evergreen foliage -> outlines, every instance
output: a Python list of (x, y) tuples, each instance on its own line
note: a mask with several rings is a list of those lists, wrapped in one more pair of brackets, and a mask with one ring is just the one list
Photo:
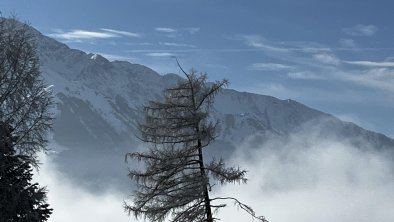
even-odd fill
[(208, 164), (204, 162), (203, 150), (214, 140), (216, 124), (209, 120), (209, 115), (215, 95), (228, 84), (227, 80), (219, 81), (208, 85), (206, 75), (198, 75), (193, 69), (189, 75), (182, 70), (187, 77), (173, 87), (167, 88), (163, 93), (164, 99), (160, 101), (152, 101), (145, 108), (145, 122), (140, 125), (141, 140), (149, 144), (149, 150), (141, 153), (137, 152), (127, 154), (126, 159), (135, 159), (144, 163), (146, 167), (144, 170), (130, 170), (129, 177), (136, 182), (137, 186), (132, 204), (125, 203), (125, 209), (129, 214), (133, 213), (136, 218), (142, 217), (149, 220), (162, 222), (169, 218), (170, 221), (189, 222), (215, 221), (214, 213), (220, 208), (227, 206), (221, 203), (216, 205), (211, 202), (218, 200), (234, 200), (237, 205), (244, 209), (255, 218), (265, 222), (264, 217), (257, 217), (252, 209), (248, 206), (243, 204), (234, 198), (212, 198), (208, 195), (214, 185), (213, 180), (221, 184), (230, 183), (245, 183), (247, 179), (245, 177), (246, 171), (238, 168), (226, 167), (222, 159), (214, 160)]
[(11, 136), (10, 127), (2, 122), (0, 122), (0, 203), (0, 221), (9, 222), (36, 222), (47, 221), (52, 211), (46, 201), (46, 193), (45, 188), (40, 188), (37, 183), (31, 184), (32, 176), (33, 176), (31, 167), (28, 156), (19, 154), (17, 154), (13, 148), (13, 142), (17, 139)]

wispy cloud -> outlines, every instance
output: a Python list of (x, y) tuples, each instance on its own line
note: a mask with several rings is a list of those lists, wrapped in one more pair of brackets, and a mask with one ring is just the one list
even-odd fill
[(357, 74), (347, 75), (346, 78), (349, 82), (350, 81), (372, 88), (394, 92), (394, 69), (390, 68), (374, 68), (372, 69), (365, 70)]
[(144, 54), (147, 56), (156, 57), (171, 57), (175, 56), (175, 54), (167, 52), (153, 52), (152, 53), (148, 53)]
[(288, 51), (288, 49), (270, 44), (268, 42), (266, 39), (259, 35), (241, 35), (239, 38), (248, 46), (260, 49), (274, 51)]
[(266, 51), (272, 53), (298, 53), (296, 52), (305, 53), (332, 53), (338, 51), (351, 51), (349, 52), (358, 51), (356, 52), (365, 51), (394, 51), (394, 47), (358, 47), (356, 43), (353, 39), (349, 39), (345, 38), (339, 40), (340, 47), (328, 47), (322, 44), (314, 42), (308, 42), (290, 41), (278, 42), (269, 40), (265, 38), (261, 35), (244, 35), (238, 35), (229, 39), (243, 42), (247, 46), (251, 48), (250, 52), (251, 51)]
[(107, 32), (116, 34), (125, 36), (134, 37), (141, 37), (141, 34), (137, 33), (134, 33), (126, 31), (117, 30), (105, 28), (101, 28), (101, 30)]
[(48, 36), (55, 38), (67, 40), (95, 39), (103, 39), (121, 37), (117, 34), (108, 32), (101, 32), (82, 30), (77, 29), (67, 32), (60, 32), (49, 34)]
[(325, 64), (334, 65), (339, 65), (340, 63), (340, 59), (338, 59), (335, 55), (331, 54), (315, 54), (314, 56), (313, 54), (313, 59), (317, 61)]
[[(282, 63), (289, 64), (295, 68), (288, 70), (281, 70), (286, 76), (280, 75), (268, 76), (264, 75), (257, 77), (251, 87), (239, 87), (243, 90), (250, 91), (255, 93), (266, 94), (282, 98), (289, 98), (298, 99), (306, 103), (309, 102), (319, 104), (325, 101), (334, 103), (353, 104), (361, 104), (364, 106), (368, 98), (373, 98), (370, 94), (382, 95), (383, 98), (388, 95), (392, 95), (394, 91), (394, 57), (378, 60), (378, 62), (364, 61), (359, 58), (369, 58), (370, 50), (381, 50), (375, 47), (369, 48), (361, 48), (356, 45), (354, 41), (348, 40), (342, 41), (349, 45), (343, 45), (339, 48), (330, 47), (322, 44), (311, 42), (292, 42), (286, 41), (280, 42), (267, 39), (260, 35), (238, 35), (229, 39), (243, 43), (246, 49), (255, 52), (253, 58), (261, 58), (262, 61), (268, 61), (274, 63)], [(376, 100), (376, 104), (387, 105), (386, 99)], [(362, 61), (347, 61), (354, 55)], [(387, 47), (382, 47), (383, 50), (388, 50), (392, 51), (394, 49)], [(267, 81), (272, 83), (267, 85)]]
[(253, 70), (266, 71), (282, 70), (285, 69), (293, 69), (294, 67), (287, 65), (276, 63), (255, 63), (249, 68)]
[(234, 39), (244, 42), (244, 44), (250, 47), (264, 51), (268, 51), (280, 53), (302, 52), (309, 53), (329, 52), (333, 50), (329, 48), (313, 42), (278, 42), (270, 41), (260, 35), (239, 35)]
[(159, 32), (169, 33), (173, 33), (178, 31), (177, 30), (172, 28), (166, 27), (156, 27), (155, 30)]
[(179, 53), (198, 52), (214, 52), (227, 53), (242, 52), (252, 52), (261, 51), (257, 49), (250, 49), (238, 48), (240, 49), (234, 48), (199, 48), (195, 47), (196, 48), (171, 49), (166, 49), (162, 50), (158, 49), (138, 49), (128, 50), (128, 52), (134, 53), (138, 53), (157, 52), (170, 52)]
[(382, 62), (360, 61), (342, 61), (340, 62), (360, 66), (356, 68), (348, 67), (343, 67), (339, 66), (324, 70), (324, 69), (316, 70), (319, 77), (323, 77), (329, 78), (333, 80), (351, 83), (348, 87), (351, 88), (355, 85), (363, 86), (372, 89), (379, 91), (383, 93), (385, 92), (394, 93), (394, 62)]
[(288, 77), (292, 79), (309, 80), (320, 80), (325, 79), (324, 77), (308, 71), (302, 71), (298, 72), (292, 72), (288, 73)]
[(175, 43), (171, 42), (159, 42), (160, 45), (168, 46), (179, 47), (187, 47), (194, 48), (197, 46), (190, 44)]
[(348, 64), (360, 66), (373, 67), (394, 67), (394, 61), (385, 61), (381, 62), (369, 61), (343, 61)]
[(347, 28), (343, 28), (343, 31), (347, 34), (353, 36), (373, 36), (378, 30), (378, 28), (376, 26), (372, 25), (367, 25), (359, 24), (353, 27)]
[(116, 61), (114, 60), (121, 61), (130, 61), (128, 62), (135, 61), (136, 59), (136, 58), (120, 55), (113, 54), (101, 53), (102, 52), (96, 54), (98, 54), (102, 55), (102, 56), (111, 61)]
[(47, 35), (54, 38), (61, 39), (66, 41), (79, 42), (83, 42), (83, 40), (104, 39), (117, 38), (121, 38), (122, 36), (135, 37), (139, 37), (142, 35), (141, 34), (118, 30), (105, 28), (101, 28), (100, 31), (95, 31), (76, 29), (69, 31), (65, 31), (61, 29), (53, 29), (54, 33), (49, 34)]
[[(287, 42), (277, 42), (268, 40), (259, 35), (244, 36), (238, 39), (243, 41), (246, 45), (261, 52), (263, 56), (267, 56), (274, 61), (272, 64), (255, 64), (252, 68), (262, 70), (275, 70), (282, 69), (286, 70), (289, 79), (306, 80), (331, 80), (330, 84), (337, 82), (341, 82), (347, 84), (351, 88), (355, 86), (362, 86), (382, 92), (388, 91), (393, 93), (394, 89), (394, 60), (389, 58), (382, 62), (366, 61), (347, 61), (340, 58), (336, 53), (336, 49), (310, 43), (302, 43), (302, 44)], [(278, 96), (283, 98), (294, 96), (291, 91), (286, 89), (279, 79), (277, 82), (270, 85), (259, 85), (260, 89), (251, 89), (252, 91), (266, 93)], [(287, 70), (290, 68), (274, 62), (277, 61), (285, 61), (292, 65), (293, 70)], [(345, 41), (349, 44), (354, 43), (351, 41)], [(313, 87), (308, 90), (315, 90)], [(339, 88), (341, 87), (333, 86)]]

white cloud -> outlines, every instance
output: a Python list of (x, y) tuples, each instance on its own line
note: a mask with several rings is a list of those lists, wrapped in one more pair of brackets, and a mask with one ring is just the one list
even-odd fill
[(332, 54), (316, 54), (314, 55), (313, 56), (313, 57), (315, 60), (325, 64), (334, 65), (338, 65), (340, 64), (340, 60), (334, 55)]
[(188, 47), (193, 48), (197, 47), (195, 45), (187, 44), (178, 43), (168, 42), (159, 42), (160, 45), (168, 46), (181, 47)]
[(394, 67), (394, 62), (392, 61), (374, 62), (376, 61), (343, 61), (348, 64), (361, 66), (374, 67)]
[[(270, 139), (256, 145), (245, 144), (241, 146), (230, 165), (240, 166), (248, 171), (247, 178), (249, 179), (246, 185), (231, 184), (216, 191), (214, 196), (234, 196), (250, 206), (256, 211), (257, 215), (263, 215), (270, 221), (291, 222), (295, 220), (306, 222), (345, 222), (352, 221), (367, 222), (372, 221), (389, 222), (394, 220), (394, 192), (394, 179), (393, 162), (382, 152), (362, 150), (343, 140), (320, 137), (317, 133), (311, 130), (294, 134), (288, 139)], [(230, 204), (229, 207), (221, 210), (218, 217), (225, 221), (246, 221), (251, 220), (249, 216)]]
[(49, 222), (68, 222), (72, 221), (77, 222), (91, 221), (100, 222), (116, 221), (119, 222), (128, 222), (135, 221), (133, 217), (128, 217), (124, 211), (122, 206), (126, 195), (110, 189), (101, 193), (96, 193), (86, 190), (79, 185), (74, 183), (66, 176), (57, 170), (56, 166), (52, 161), (50, 157), (42, 155), (42, 164), (38, 175), (35, 175), (35, 179), (39, 182), (40, 186), (47, 186), (48, 192), (48, 202), (53, 209), (53, 213), (49, 219)]
[(288, 73), (288, 77), (292, 79), (296, 79), (309, 80), (318, 80), (325, 79), (325, 78), (314, 73), (307, 71), (302, 71), (298, 72), (292, 72)]
[(237, 40), (243, 41), (245, 45), (258, 49), (262, 51), (271, 51), (268, 53), (280, 53), (284, 54), (285, 53), (289, 54), (295, 52), (308, 53), (331, 52), (331, 49), (320, 44), (313, 42), (299, 42), (301, 41), (279, 42), (270, 41), (259, 35), (240, 35), (234, 38)]
[(53, 30), (55, 33), (48, 34), (48, 36), (55, 38), (64, 40), (68, 42), (84, 42), (81, 40), (103, 39), (115, 38), (119, 38), (123, 36), (136, 37), (140, 37), (141, 35), (137, 33), (133, 33), (125, 31), (116, 30), (112, 29), (102, 28), (101, 31), (92, 31), (76, 29), (67, 32), (60, 29), (55, 29)]
[(285, 52), (290, 51), (287, 49), (282, 47), (271, 45), (273, 44), (268, 43), (266, 39), (259, 35), (241, 35), (239, 38), (243, 41), (244, 41), (246, 45), (256, 48), (264, 50), (277, 51), (281, 52)]
[(61, 32), (49, 34), (48, 36), (61, 39), (70, 40), (93, 39), (100, 39), (113, 38), (120, 37), (118, 34), (106, 32), (100, 32), (81, 30), (71, 30), (73, 31), (65, 32)]
[(319, 43), (310, 41), (286, 41), (280, 43), (289, 50), (292, 51), (296, 51), (308, 53), (325, 53), (332, 52), (332, 49), (325, 46)]
[[(159, 32), (169, 33), (173, 35), (169, 35), (168, 37), (174, 37), (174, 33), (178, 32), (179, 31), (176, 29), (168, 27), (156, 27), (155, 30)], [(184, 31), (190, 34), (191, 35), (193, 35), (199, 32), (200, 30), (200, 28), (198, 27), (189, 27), (178, 30), (181, 31), (180, 32)]]
[(149, 53), (145, 54), (146, 56), (157, 57), (171, 57), (175, 56), (175, 54), (167, 52), (151, 52), (153, 53)]
[(394, 92), (394, 69), (386, 68), (373, 68), (371, 69), (366, 70), (359, 72), (361, 73), (355, 73), (344, 76), (345, 80), (347, 80), (358, 84), (377, 89), (382, 90), (393, 92)]
[(99, 54), (106, 58), (107, 59), (111, 61), (116, 61), (114, 60), (121, 61), (127, 61), (131, 62), (136, 60), (136, 58), (125, 56), (113, 54), (110, 54), (98, 52), (94, 54)]
[(172, 28), (166, 27), (156, 27), (155, 30), (159, 32), (169, 33), (173, 33), (178, 31), (177, 30)]
[(251, 67), (252, 70), (269, 71), (279, 70), (288, 69), (293, 69), (293, 67), (292, 66), (276, 63), (253, 63)]
[[(238, 40), (242, 40), (245, 44), (259, 51), (271, 59), (277, 59), (277, 61), (286, 61), (292, 64), (294, 71), (290, 70), (287, 75), (290, 78), (304, 80), (323, 80), (328, 79), (346, 84), (353, 89), (358, 85), (383, 92), (388, 91), (391, 93), (394, 91), (394, 60), (389, 58), (381, 62), (369, 61), (348, 61), (337, 58), (336, 49), (325, 48), (322, 46), (305, 43), (286, 43), (270, 42), (259, 35), (244, 35), (240, 37), (238, 35)], [(296, 91), (284, 88), (282, 84), (264, 84), (260, 86), (257, 84), (247, 89), (253, 92), (266, 94), (276, 96), (282, 98), (309, 98), (309, 96), (295, 92), (296, 94), (290, 91)], [(263, 65), (261, 69), (268, 69), (269, 66)], [(359, 48), (352, 48), (348, 50), (364, 50)], [(344, 41), (348, 44), (352, 44), (352, 41)], [(345, 48), (339, 48), (338, 50), (342, 50)], [(301, 97), (293, 97), (297, 95)]]
[(102, 31), (108, 32), (121, 35), (125, 36), (134, 37), (141, 37), (141, 34), (129, 32), (127, 31), (115, 30), (113, 29), (101, 28)]
[(378, 30), (378, 28), (376, 26), (372, 25), (366, 25), (360, 24), (353, 27), (348, 28), (344, 28), (343, 31), (347, 34), (353, 36), (373, 36)]
[[(379, 93), (394, 92), (394, 59), (387, 58), (383, 61), (347, 61), (342, 59), (337, 56), (336, 52), (344, 50), (359, 51), (371, 50), (372, 49), (354, 48), (326, 48), (322, 46), (305, 43), (273, 42), (268, 41), (259, 35), (243, 35), (232, 39), (242, 42), (253, 50), (261, 52), (262, 56), (267, 57), (274, 63), (277, 61), (285, 61), (295, 68), (287, 72), (288, 78), (303, 80), (331, 80), (327, 84), (338, 91), (335, 92), (335, 99), (330, 98), (330, 100), (340, 99), (342, 101), (356, 102), (352, 100), (354, 96), (347, 97), (338, 95), (345, 91), (345, 86), (355, 91), (352, 92), (357, 92), (360, 87), (365, 91), (360, 93), (364, 96), (369, 92)], [(326, 94), (321, 87), (311, 86), (306, 85), (302, 90), (297, 90), (284, 86), (285, 82), (279, 84), (264, 84), (256, 83), (249, 87), (243, 87), (242, 90), (284, 98), (289, 98), (313, 101), (318, 101), (310, 97), (312, 95), (301, 91), (311, 91), (313, 89), (319, 94)], [(365, 103), (365, 98), (363, 101), (357, 100), (356, 103)], [(350, 41), (345, 41), (350, 46), (354, 42)], [(318, 97), (321, 99), (328, 99), (324, 97)], [(267, 69), (264, 65), (261, 69)], [(364, 56), (364, 53), (359, 54)]]

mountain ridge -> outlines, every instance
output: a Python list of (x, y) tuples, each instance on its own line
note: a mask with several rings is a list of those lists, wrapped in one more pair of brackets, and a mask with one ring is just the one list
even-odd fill
[[(37, 37), (37, 45), (43, 77), (47, 83), (51, 85), (54, 93), (56, 105), (55, 111), (56, 115), (52, 136), (52, 141), (65, 149), (57, 155), (57, 161), (63, 171), (83, 181), (107, 178), (117, 181), (121, 177), (126, 175), (126, 167), (123, 163), (124, 154), (141, 148), (141, 144), (134, 135), (138, 134), (138, 123), (143, 121), (143, 105), (150, 100), (159, 99), (164, 88), (176, 83), (182, 78), (175, 74), (160, 75), (148, 67), (123, 61), (110, 61), (103, 56), (69, 48), (68, 46), (42, 34), (32, 28), (33, 32)], [(391, 150), (394, 145), (394, 140), (382, 134), (366, 130), (352, 123), (342, 121), (331, 115), (309, 107), (291, 99), (281, 100), (271, 96), (261, 95), (229, 89), (225, 89), (216, 97), (212, 112), (212, 119), (219, 120), (221, 124), (218, 128), (218, 138), (208, 155), (231, 156), (236, 146), (243, 143), (246, 139), (255, 136), (260, 144), (269, 136), (285, 137), (304, 128), (310, 128), (324, 136), (340, 140), (347, 140), (363, 149), (370, 145), (380, 150)], [(103, 173), (98, 173), (96, 169), (100, 169)], [(363, 144), (367, 141), (372, 144)]]

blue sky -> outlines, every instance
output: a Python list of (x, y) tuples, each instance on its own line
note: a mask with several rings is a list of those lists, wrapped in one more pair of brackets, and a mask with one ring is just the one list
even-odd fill
[(22, 21), (28, 21), (41, 32), (69, 45), (87, 52), (99, 53), (110, 59), (125, 60), (146, 65), (162, 74), (170, 72), (178, 73), (177, 65), (171, 56), (177, 56), (185, 69), (193, 68), (208, 73), (211, 80), (226, 78), (230, 79), (230, 87), (238, 90), (270, 95), (283, 99), (291, 98), (314, 108), (336, 115), (342, 119), (352, 121), (366, 128), (394, 136), (394, 25), (394, 2), (381, 0), (328, 0), (324, 1), (312, 0), (277, 0), (273, 1), (253, 0), (244, 1), (224, 0), (123, 0), (102, 1), (98, 0), (70, 0), (66, 1), (48, 0), (0, 0), (0, 11), (6, 16), (14, 12)]

